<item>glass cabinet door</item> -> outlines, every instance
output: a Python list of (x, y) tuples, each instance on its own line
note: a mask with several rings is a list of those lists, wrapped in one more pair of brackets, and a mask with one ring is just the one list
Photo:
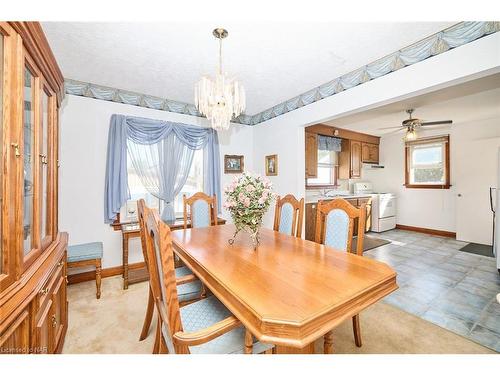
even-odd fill
[(51, 149), (50, 141), (52, 132), (52, 123), (51, 119), (52, 111), (51, 106), (53, 103), (51, 92), (46, 88), (42, 88), (41, 93), (41, 98), (42, 112), (40, 150), (39, 158), (40, 172), (41, 205), (40, 230), (41, 245), (43, 250), (51, 241), (50, 208), (51, 175), (49, 167), (52, 165), (52, 156), (49, 152)]
[(36, 145), (35, 140), (35, 112), (34, 89), (35, 78), (29, 67), (25, 67), (24, 74), (24, 105), (23, 128), (23, 163), (24, 171), (23, 214), (23, 244), (24, 256), (26, 257), (36, 245), (34, 242), (34, 235), (33, 231), (34, 225), (34, 190), (35, 164), (37, 160), (35, 152)]

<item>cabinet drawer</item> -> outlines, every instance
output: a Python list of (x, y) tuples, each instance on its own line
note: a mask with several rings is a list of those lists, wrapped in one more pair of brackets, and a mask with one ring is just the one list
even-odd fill
[(38, 311), (43, 310), (45, 306), (51, 297), (51, 293), (56, 285), (59, 278), (64, 277), (64, 260), (66, 255), (65, 252), (57, 264), (55, 268), (42, 287), (38, 293)]

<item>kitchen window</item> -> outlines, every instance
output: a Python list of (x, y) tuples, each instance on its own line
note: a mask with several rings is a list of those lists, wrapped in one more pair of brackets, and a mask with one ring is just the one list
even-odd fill
[(429, 188), (450, 189), (449, 142), (449, 136), (441, 136), (439, 137), (425, 138), (413, 141), (406, 142), (405, 146), (405, 186), (408, 188)]
[(337, 160), (338, 153), (334, 151), (322, 150), (318, 150), (317, 177), (313, 178), (306, 178), (306, 186), (310, 188), (329, 187), (335, 187), (337, 184), (337, 178), (338, 164)]

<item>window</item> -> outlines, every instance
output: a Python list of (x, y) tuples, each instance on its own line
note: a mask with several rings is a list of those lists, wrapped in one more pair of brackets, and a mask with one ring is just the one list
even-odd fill
[(317, 177), (315, 178), (307, 178), (306, 183), (306, 187), (321, 187), (336, 186), (337, 178), (337, 152), (324, 150), (318, 150)]
[[(136, 201), (142, 198), (145, 200), (147, 206), (155, 208), (160, 212), (163, 210), (164, 202), (149, 193), (142, 183), (140, 178), (130, 160), (128, 158), (127, 174), (128, 172), (128, 182), (131, 199), (127, 203), (124, 209), (125, 218), (129, 220), (136, 217)], [(190, 171), (186, 182), (180, 193), (175, 197), (174, 204), (175, 213), (177, 218), (183, 218), (183, 194), (189, 196), (199, 191), (203, 191), (203, 150), (200, 149), (195, 151)]]
[(406, 151), (405, 157), (406, 161), (405, 180), (405, 186), (408, 188), (436, 188), (447, 189), (450, 187), (449, 146), (449, 136), (426, 138), (414, 141), (406, 142)]

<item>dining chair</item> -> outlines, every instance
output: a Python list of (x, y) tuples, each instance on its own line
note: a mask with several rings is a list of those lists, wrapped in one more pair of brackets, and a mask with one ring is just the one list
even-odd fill
[[(207, 227), (213, 225), (217, 225), (217, 201), (215, 195), (212, 197), (202, 192), (197, 192), (188, 198), (184, 193), (183, 198), (184, 229), (187, 229), (189, 224), (193, 228)], [(204, 284), (202, 284), (202, 297), (206, 297), (207, 290)]]
[(192, 353), (207, 354), (252, 353), (269, 352), (273, 346), (255, 341), (250, 332), (245, 330), (240, 321), (213, 295), (185, 306), (181, 307), (178, 300), (178, 283), (175, 278), (174, 257), (170, 228), (161, 221), (157, 212), (146, 208), (145, 212), (146, 226), (146, 244), (150, 275), (150, 283), (158, 314), (157, 335), (159, 343), (159, 353), (184, 354)]
[[(318, 201), (317, 208), (315, 242), (322, 244), (335, 249), (352, 253), (352, 241), (355, 222), (357, 218), (358, 231), (356, 251), (355, 254), (359, 256), (363, 256), (363, 242), (366, 218), (366, 204), (362, 204), (360, 208), (356, 208), (347, 201), (341, 198), (337, 198), (329, 201)], [(362, 343), (360, 327), (359, 314), (352, 317), (355, 342), (357, 347), (361, 347)], [(328, 332), (324, 337), (325, 354), (331, 352), (332, 346), (332, 332)]]
[(187, 229), (189, 224), (190, 224), (192, 228), (201, 227), (207, 227), (213, 225), (217, 225), (217, 203), (216, 196), (211, 197), (202, 192), (198, 192), (188, 198), (183, 194), (184, 222), (184, 229)]
[[(187, 304), (201, 298), (202, 290), (201, 282), (197, 279), (193, 279), (191, 270), (187, 266), (175, 267), (176, 280), (179, 286), (179, 300), (181, 305)], [(148, 263), (148, 256), (146, 246), (145, 212), (147, 208), (143, 199), (137, 200), (137, 210), (140, 229), (141, 246), (142, 248), (144, 260), (149, 274)], [(150, 327), (151, 326), (155, 303), (150, 284), (149, 286), (149, 293), (145, 318), (139, 341), (143, 340), (148, 336)], [(155, 350), (158, 351), (158, 341), (155, 344)]]
[(278, 196), (276, 200), (274, 221), (274, 225), (273, 229), (276, 231), (297, 237), (301, 237), (302, 233), (302, 229), (304, 206), (304, 197), (299, 201), (292, 194), (288, 194), (282, 198)]

